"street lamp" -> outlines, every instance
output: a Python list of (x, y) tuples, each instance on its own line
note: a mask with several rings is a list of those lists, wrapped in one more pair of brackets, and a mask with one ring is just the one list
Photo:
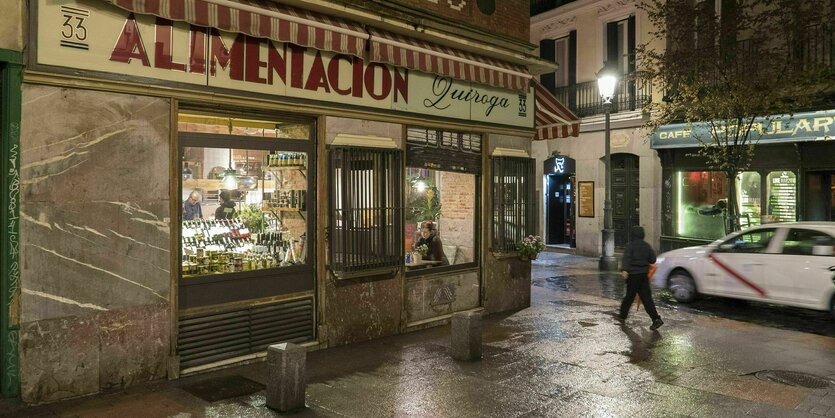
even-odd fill
[(599, 93), (603, 102), (603, 106), (605, 115), (604, 136), (605, 148), (605, 157), (604, 161), (605, 169), (604, 221), (604, 228), (602, 231), (602, 249), (601, 256), (599, 260), (599, 270), (608, 272), (616, 271), (618, 267), (618, 263), (614, 255), (614, 230), (612, 224), (611, 185), (611, 161), (610, 138), (610, 114), (613, 98), (618, 81), (618, 74), (616, 69), (608, 61), (598, 73), (598, 83)]

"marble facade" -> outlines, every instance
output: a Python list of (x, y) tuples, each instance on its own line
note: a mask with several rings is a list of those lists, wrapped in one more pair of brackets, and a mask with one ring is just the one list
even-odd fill
[(165, 376), (170, 340), (170, 272), (170, 208), (169, 203), (170, 101), (166, 99), (26, 84), (23, 90), (21, 137), (21, 303), (20, 358), (21, 393), (23, 401), (35, 403), (88, 394)]

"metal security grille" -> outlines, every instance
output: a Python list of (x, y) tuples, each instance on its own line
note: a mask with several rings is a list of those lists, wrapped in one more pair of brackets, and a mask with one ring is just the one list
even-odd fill
[(402, 159), (400, 150), (384, 150), (348, 147), (332, 147), (330, 151), (331, 213), (329, 218), (330, 228), (329, 240), (330, 244), (329, 264), (332, 270), (339, 276), (349, 273), (400, 266), (402, 262), (403, 230), (402, 223)]
[(529, 158), (495, 157), (492, 161), (493, 188), (492, 201), (493, 216), (492, 229), (492, 251), (505, 251), (510, 252), (516, 250), (516, 244), (528, 235), (533, 233), (534, 228), (536, 203), (535, 204), (534, 160)]
[(481, 136), (476, 134), (421, 128), (407, 128), (407, 166), (477, 174), (481, 174)]
[(314, 340), (313, 300), (308, 298), (298, 300), (220, 313), (183, 318), (179, 319), (178, 350), (180, 357), (180, 367), (183, 369), (250, 354), (265, 351), (269, 345), (282, 342), (296, 343)]

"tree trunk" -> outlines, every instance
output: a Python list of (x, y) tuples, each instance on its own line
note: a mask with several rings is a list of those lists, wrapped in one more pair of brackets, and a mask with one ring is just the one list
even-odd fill
[(736, 180), (737, 172), (726, 172), (728, 183), (728, 198), (726, 212), (726, 233), (731, 233), (740, 230), (739, 221), (739, 206), (737, 203), (738, 195), (737, 197)]

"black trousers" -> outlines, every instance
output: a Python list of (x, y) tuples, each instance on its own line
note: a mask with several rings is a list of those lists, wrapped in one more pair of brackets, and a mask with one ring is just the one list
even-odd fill
[(654, 320), (660, 318), (655, 306), (652, 296), (649, 281), (646, 273), (642, 274), (630, 274), (627, 280), (627, 285), (626, 294), (621, 304), (620, 311), (620, 315), (623, 319), (627, 318), (630, 309), (635, 299), (636, 294), (640, 296), (641, 302), (650, 318)]

